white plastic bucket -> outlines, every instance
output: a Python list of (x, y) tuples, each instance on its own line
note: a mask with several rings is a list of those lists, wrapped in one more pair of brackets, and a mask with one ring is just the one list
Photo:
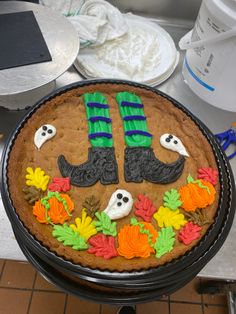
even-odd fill
[(186, 49), (186, 53), (183, 65), (183, 75), (185, 81), (189, 86), (200, 98), (213, 105), (222, 109), (236, 112), (236, 0), (203, 0), (199, 12), (194, 28), (181, 39), (179, 43), (180, 49)]

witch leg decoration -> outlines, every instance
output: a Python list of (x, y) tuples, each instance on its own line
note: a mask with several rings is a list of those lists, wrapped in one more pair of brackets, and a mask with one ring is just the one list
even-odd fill
[(162, 162), (156, 158), (152, 148), (150, 147), (152, 142), (152, 135), (148, 132), (146, 118), (144, 114), (143, 105), (140, 99), (137, 95), (127, 92), (121, 92), (116, 95), (116, 100), (119, 105), (120, 113), (123, 120), (125, 135), (125, 141), (127, 146), (125, 150), (124, 172), (125, 180), (128, 182), (142, 182), (143, 179), (153, 183), (167, 184), (175, 181), (179, 178), (183, 171), (185, 159), (182, 155), (175, 163), (166, 163)]
[(89, 139), (92, 147), (89, 148), (88, 157), (88, 161), (80, 165), (71, 165), (62, 154), (58, 158), (58, 165), (62, 176), (71, 178), (71, 184), (78, 186), (90, 186), (99, 181), (103, 184), (107, 184), (118, 183), (118, 169), (113, 144), (111, 121), (109, 114), (109, 106), (107, 103), (106, 98), (99, 92), (91, 94), (84, 94), (84, 100), (89, 127)]

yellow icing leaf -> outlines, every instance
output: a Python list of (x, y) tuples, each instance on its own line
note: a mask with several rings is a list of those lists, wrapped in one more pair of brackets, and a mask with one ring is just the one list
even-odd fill
[(157, 222), (159, 227), (167, 227), (171, 226), (178, 230), (184, 225), (187, 223), (183, 214), (179, 213), (179, 210), (173, 211), (166, 207), (161, 206), (158, 210), (154, 215), (153, 217), (155, 218)]
[(46, 191), (48, 183), (50, 179), (51, 178), (47, 175), (45, 175), (45, 173), (42, 169), (38, 167), (34, 170), (30, 167), (26, 167), (28, 168), (26, 170), (28, 174), (26, 174), (26, 185), (29, 186), (34, 186), (37, 188), (41, 189), (42, 191)]
[(77, 232), (81, 236), (85, 238), (87, 241), (93, 234), (94, 236), (97, 232), (91, 217), (87, 216), (86, 210), (85, 207), (82, 211), (82, 218), (76, 218), (75, 220), (75, 224), (77, 225), (72, 224), (71, 223), (70, 228)]

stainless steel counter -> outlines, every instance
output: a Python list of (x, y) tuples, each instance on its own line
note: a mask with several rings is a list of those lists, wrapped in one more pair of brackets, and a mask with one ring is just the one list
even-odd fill
[[(183, 54), (181, 54), (180, 62), (175, 71), (169, 79), (158, 87), (162, 91), (176, 99), (189, 109), (199, 118), (215, 133), (228, 129), (232, 123), (236, 121), (236, 113), (232, 113), (218, 109), (204, 102), (193, 93), (184, 82), (181, 72), (183, 58)], [(236, 220), (235, 220), (229, 236), (221, 249), (217, 254), (198, 275), (210, 278), (227, 279), (236, 280), (236, 250), (234, 247), (234, 240), (236, 237)], [(0, 258), (24, 259), (24, 257), (15, 241), (8, 221), (2, 205), (0, 205), (0, 228), (1, 232), (0, 243)], [(0, 107), (0, 133), (4, 133), (4, 140), (1, 142), (0, 151), (1, 152), (4, 142), (11, 131), (16, 125), (20, 118), (25, 114), (27, 110), (17, 111), (9, 111)], [(172, 20), (155, 20), (168, 31), (177, 44), (179, 39), (190, 29), (192, 25), (183, 20)], [(72, 67), (56, 81), (56, 87), (60, 87), (76, 81), (81, 80), (81, 78)], [(230, 162), (236, 176), (236, 158)]]

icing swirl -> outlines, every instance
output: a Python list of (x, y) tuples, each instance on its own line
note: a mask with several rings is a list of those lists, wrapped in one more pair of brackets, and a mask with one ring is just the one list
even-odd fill
[(92, 217), (94, 217), (97, 210), (98, 211), (100, 208), (100, 200), (93, 195), (86, 197), (83, 203), (82, 204), (83, 207), (87, 210), (88, 214)]
[(135, 211), (135, 215), (139, 216), (144, 220), (147, 222), (150, 222), (154, 213), (156, 210), (156, 209), (153, 205), (152, 201), (149, 198), (142, 194), (139, 194), (138, 196), (138, 200), (134, 205), (136, 209)]
[(84, 208), (82, 211), (82, 216), (80, 219), (79, 217), (75, 219), (75, 224), (71, 224), (70, 227), (72, 229), (87, 240), (93, 235), (94, 235), (98, 232), (97, 231), (91, 217), (87, 216), (86, 210)]
[(200, 232), (202, 229), (203, 228), (191, 222), (189, 222), (180, 230), (179, 234), (178, 239), (186, 245), (188, 245), (192, 242), (197, 239), (201, 236)]
[(159, 227), (169, 227), (171, 226), (178, 230), (182, 227), (181, 226), (185, 225), (187, 222), (185, 219), (184, 215), (180, 213), (178, 209), (174, 211), (173, 211), (166, 207), (161, 206), (158, 210), (154, 215), (154, 219), (155, 218), (157, 222)]
[(96, 216), (98, 220), (94, 221), (94, 224), (98, 232), (101, 232), (106, 235), (110, 235), (115, 237), (117, 234), (116, 225), (118, 224), (115, 222), (111, 222), (111, 220), (109, 216), (103, 211), (104, 212), (96, 212), (95, 215)]
[(218, 171), (214, 169), (210, 168), (201, 168), (199, 169), (198, 170), (198, 179), (202, 179), (209, 182), (213, 185), (216, 185), (218, 181)]
[(109, 259), (118, 255), (118, 254), (115, 247), (115, 238), (111, 236), (106, 236), (103, 234), (99, 234), (97, 235), (92, 237), (89, 241), (89, 244), (92, 246), (88, 249), (88, 253), (91, 253), (96, 255), (94, 256), (99, 256), (105, 258), (105, 259)]
[(54, 177), (52, 183), (49, 184), (48, 188), (50, 191), (57, 192), (55, 191), (62, 192), (66, 192), (70, 190), (71, 188), (70, 183), (70, 179), (69, 177), (65, 178), (60, 178)]
[[(148, 239), (148, 235), (140, 232), (140, 226), (138, 225), (125, 225), (120, 231), (118, 235), (118, 242), (119, 246), (117, 250), (119, 254), (120, 255), (128, 259), (131, 259), (135, 257), (141, 257), (145, 258), (150, 256), (151, 253), (154, 253), (154, 249), (150, 246)], [(154, 243), (158, 235), (152, 224), (145, 222), (141, 222), (141, 223), (144, 227), (144, 228), (148, 230), (152, 236), (152, 240)]]
[(29, 186), (34, 186), (37, 188), (43, 190), (41, 191), (46, 191), (48, 183), (50, 179), (51, 178), (47, 175), (45, 175), (45, 172), (39, 167), (35, 168), (35, 170), (32, 169), (32, 167), (27, 167), (26, 170), (27, 171), (26, 178), (26, 185)]
[(191, 183), (191, 182), (184, 186), (180, 188), (179, 192), (182, 203), (181, 207), (185, 210), (188, 211), (194, 211), (198, 208), (204, 208), (213, 203), (215, 199), (215, 195), (216, 191), (213, 185), (209, 182), (200, 179), (196, 181), (200, 181), (202, 186), (207, 187), (207, 189), (205, 188), (200, 187), (199, 185), (195, 183)]
[(174, 232), (172, 227), (170, 226), (166, 228), (162, 228), (158, 233), (158, 236), (154, 247), (156, 251), (156, 257), (159, 258), (163, 255), (171, 251), (173, 248), (175, 241), (175, 232)]
[[(45, 198), (38, 201), (37, 201), (33, 207), (33, 215), (35, 215), (37, 220), (41, 223), (49, 224), (62, 224), (70, 218), (71, 214), (70, 214), (74, 209), (74, 204), (70, 198), (67, 194), (59, 194), (59, 199), (55, 194), (57, 193), (55, 193), (44, 202)], [(63, 201), (59, 200), (63, 199)], [(65, 205), (66, 203), (66, 207), (65, 209)]]

